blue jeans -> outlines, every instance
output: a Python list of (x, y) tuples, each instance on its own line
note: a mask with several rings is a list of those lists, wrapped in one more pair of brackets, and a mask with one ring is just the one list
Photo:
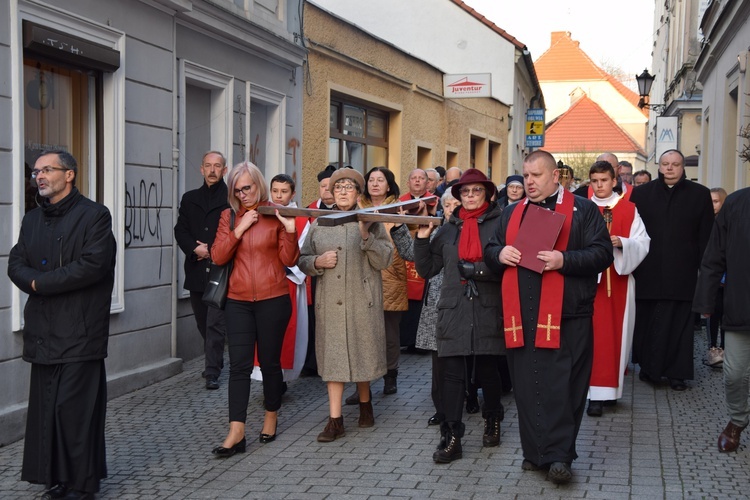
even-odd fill
[(750, 392), (750, 332), (725, 331), (726, 337), (723, 370), (727, 410), (731, 420), (736, 426), (745, 427), (750, 421), (750, 403), (748, 399)]

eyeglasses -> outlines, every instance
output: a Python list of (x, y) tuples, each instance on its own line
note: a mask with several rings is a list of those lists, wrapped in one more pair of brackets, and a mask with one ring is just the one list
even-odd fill
[(253, 189), (254, 185), (254, 184), (251, 185), (247, 185), (241, 188), (233, 190), (235, 196), (239, 197), (241, 193), (247, 195), (248, 195), (251, 190)]
[(40, 174), (44, 174), (44, 176), (48, 176), (52, 171), (64, 171), (69, 170), (68, 168), (56, 167), (52, 167), (46, 166), (40, 169), (33, 169), (31, 172), (31, 178), (36, 179)]
[(334, 185), (333, 190), (335, 192), (343, 192), (341, 191), (350, 192), (355, 190), (358, 188), (353, 184), (349, 183), (345, 184), (338, 184), (338, 183)]
[(484, 192), (486, 188), (476, 186), (472, 188), (463, 188), (459, 190), (461, 196), (468, 196), (469, 194), (478, 195)]

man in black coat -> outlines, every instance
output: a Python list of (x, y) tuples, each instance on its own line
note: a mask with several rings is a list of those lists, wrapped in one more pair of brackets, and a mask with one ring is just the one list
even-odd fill
[(673, 390), (681, 391), (686, 389), (685, 379), (693, 379), (693, 316), (691, 308), (700, 263), (714, 219), (713, 208), (709, 189), (685, 178), (683, 153), (670, 149), (660, 156), (658, 179), (633, 189), (630, 200), (635, 204), (651, 239), (649, 253), (634, 273), (636, 284), (636, 316), (633, 345), (633, 362), (640, 365), (640, 380), (657, 383), (662, 377), (667, 377)]
[(84, 197), (75, 186), (77, 163), (74, 157), (65, 151), (44, 151), (36, 161), (32, 174), (43, 202), (24, 216), (17, 244), (11, 250), (8, 262), (8, 275), (15, 285), (29, 296), (24, 312), (23, 359), (31, 364), (31, 378), (21, 480), (46, 485), (45, 498), (93, 498), (107, 474), (104, 432), (107, 396), (104, 359), (107, 355), (111, 298), (114, 281), (116, 250), (110, 213), (107, 208)]
[(718, 447), (721, 452), (736, 451), (740, 442), (740, 435), (750, 421), (750, 381), (748, 377), (750, 370), (750, 259), (750, 188), (744, 188), (728, 196), (717, 216), (702, 261), (692, 309), (707, 316), (714, 312), (716, 294), (721, 282), (725, 280), (724, 301), (724, 312), (721, 325), (725, 328), (725, 353), (723, 366), (726, 403), (730, 421), (719, 437)]
[(185, 273), (184, 288), (190, 292), (190, 299), (198, 329), (204, 341), (205, 361), (204, 377), (206, 389), (214, 390), (219, 388), (218, 378), (223, 367), (223, 360), (225, 336), (224, 311), (206, 305), (202, 302), (211, 262), (210, 249), (215, 237), (221, 213), (224, 209), (229, 208), (227, 195), (228, 191), (223, 178), (227, 170), (225, 157), (219, 151), (208, 151), (202, 158), (200, 170), (205, 182), (200, 188), (186, 192), (183, 196), (180, 204), (178, 220), (174, 229), (175, 239), (185, 255), (184, 269)]
[[(577, 456), (575, 445), (585, 406), (593, 359), (593, 338), (592, 317), (598, 277), (613, 261), (613, 247), (604, 221), (596, 205), (589, 200), (574, 195), (559, 185), (557, 165), (553, 156), (546, 151), (536, 150), (524, 160), (523, 169), (526, 199), (508, 206), (503, 212), (499, 228), (485, 249), (485, 261), (489, 267), (503, 273), (502, 297), (504, 329), (508, 361), (519, 418), (519, 427), (524, 459), (522, 466), (524, 470), (548, 469), (548, 478), (559, 485), (572, 479), (571, 463)], [(545, 263), (541, 273), (519, 266), (521, 253), (513, 244), (522, 220), (535, 206), (566, 215), (553, 251), (541, 251), (533, 257)], [(542, 228), (534, 228), (537, 234)]]

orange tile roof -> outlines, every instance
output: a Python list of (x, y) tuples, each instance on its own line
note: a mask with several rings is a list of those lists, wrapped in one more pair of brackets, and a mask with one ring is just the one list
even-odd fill
[(600, 106), (584, 94), (564, 113), (548, 124), (545, 133), (544, 149), (554, 153), (591, 152), (612, 152), (619, 153), (630, 152), (645, 153), (635, 140), (609, 117)]
[[(594, 63), (591, 59), (580, 47), (580, 43), (571, 38), (571, 32), (560, 32), (552, 32), (550, 48), (537, 59), (534, 64), (540, 82), (551, 81), (568, 81), (577, 82), (593, 80), (604, 80), (608, 82), (627, 100), (636, 107), (639, 101), (639, 95), (630, 89), (621, 82)], [(645, 110), (644, 115), (649, 111)]]

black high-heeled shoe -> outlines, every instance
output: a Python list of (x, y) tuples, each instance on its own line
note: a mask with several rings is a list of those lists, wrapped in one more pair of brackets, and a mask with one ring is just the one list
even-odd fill
[(221, 446), (216, 447), (212, 450), (212, 454), (218, 458), (228, 458), (238, 453), (245, 453), (246, 449), (246, 440), (243, 436), (243, 439), (228, 449)]
[(261, 432), (259, 436), (259, 442), (263, 444), (266, 444), (272, 442), (276, 439), (276, 432), (277, 424), (273, 434), (266, 434)]

